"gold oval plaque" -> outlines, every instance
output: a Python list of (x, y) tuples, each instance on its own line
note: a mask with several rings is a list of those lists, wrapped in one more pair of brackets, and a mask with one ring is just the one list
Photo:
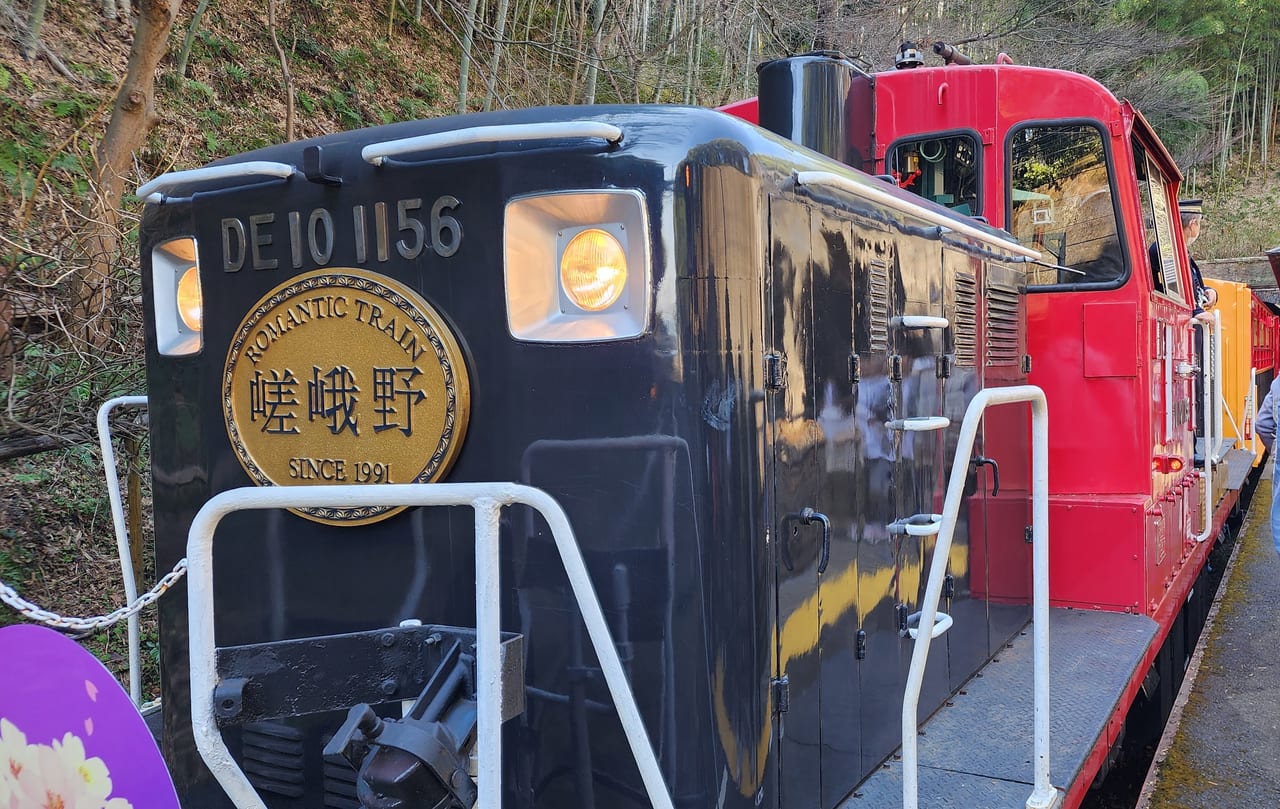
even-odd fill
[[(470, 396), (466, 365), (459, 346), (441, 316), (414, 291), (390, 278), (356, 268), (328, 268), (293, 277), (263, 297), (239, 326), (228, 352), (223, 381), (223, 406), (228, 435), (242, 466), (257, 485), (342, 484), (431, 482), (440, 478), (453, 463), (468, 428)], [(337, 525), (367, 524), (390, 516), (404, 507), (295, 509), (310, 520)]]

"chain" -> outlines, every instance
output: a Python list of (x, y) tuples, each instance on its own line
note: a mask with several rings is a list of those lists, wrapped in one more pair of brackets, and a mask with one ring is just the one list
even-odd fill
[(111, 626), (134, 615), (154, 603), (187, 572), (187, 560), (184, 556), (172, 570), (156, 582), (152, 588), (133, 602), (106, 615), (87, 618), (65, 617), (42, 608), (24, 599), (14, 590), (0, 580), (0, 601), (11, 607), (27, 618), (47, 625), (56, 629), (80, 632), (94, 631)]

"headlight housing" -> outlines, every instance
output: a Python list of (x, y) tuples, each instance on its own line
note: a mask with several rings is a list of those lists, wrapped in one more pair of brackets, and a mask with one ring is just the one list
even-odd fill
[(556, 192), (519, 197), (507, 203), (504, 230), (504, 269), (508, 327), (513, 337), (522, 341), (570, 343), (619, 340), (638, 336), (647, 331), (650, 305), (651, 272), (649, 227), (642, 193), (634, 190)]
[(153, 249), (152, 255), (153, 305), (158, 350), (162, 355), (179, 356), (198, 353), (202, 348), (202, 297), (199, 275), (197, 245), (194, 238), (183, 237), (164, 242)]

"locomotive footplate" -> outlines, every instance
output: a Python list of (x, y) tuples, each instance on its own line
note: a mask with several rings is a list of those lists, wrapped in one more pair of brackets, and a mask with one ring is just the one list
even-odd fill
[[(373, 705), (415, 699), (444, 662), (455, 642), (470, 653), (475, 647), (475, 629), (433, 625), (399, 627), (220, 648), (216, 651), (219, 685), (213, 690), (216, 719), (220, 728), (327, 711), (346, 710), (361, 703)], [(501, 650), (502, 721), (524, 713), (524, 640), (521, 634), (503, 632)], [(470, 678), (475, 682), (474, 661)]]

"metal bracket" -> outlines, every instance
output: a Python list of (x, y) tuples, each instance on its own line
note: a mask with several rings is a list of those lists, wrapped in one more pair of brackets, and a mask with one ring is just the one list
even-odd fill
[[(430, 625), (380, 629), (353, 633), (220, 648), (216, 650), (219, 683), (214, 689), (214, 704), (218, 726), (224, 727), (332, 710), (346, 710), (357, 704), (377, 704), (416, 699), (454, 640), (469, 649), (475, 646), (475, 629)], [(502, 721), (523, 714), (525, 697), (523, 635), (502, 632), (501, 657)], [(308, 679), (301, 688), (300, 672), (325, 671), (325, 678)]]
[(946, 379), (950, 377), (952, 372), (953, 356), (946, 353), (937, 354), (935, 367), (936, 371), (936, 377), (939, 379)]
[(786, 382), (786, 358), (780, 353), (766, 353), (764, 357), (764, 373), (766, 390), (777, 391), (784, 389)]
[(789, 709), (789, 679), (785, 674), (779, 678), (776, 678), (771, 681), (771, 686), (774, 708), (774, 713), (786, 713)]
[(903, 377), (903, 361), (901, 355), (896, 354), (889, 356), (890, 372), (890, 377), (891, 381), (901, 381)]
[(860, 380), (860, 358), (855, 354), (850, 354), (848, 364), (848, 380), (851, 385), (856, 385)]

